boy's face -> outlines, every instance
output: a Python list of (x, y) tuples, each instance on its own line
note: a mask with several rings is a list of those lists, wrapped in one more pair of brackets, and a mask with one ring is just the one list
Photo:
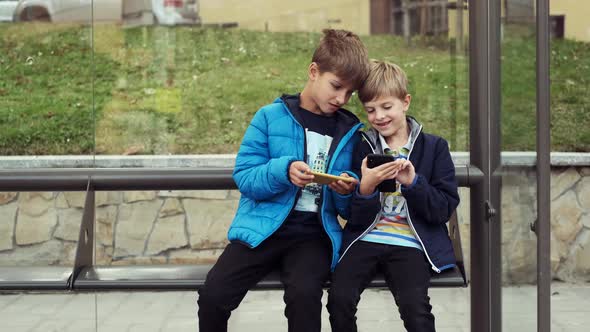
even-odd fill
[(340, 78), (336, 75), (330, 72), (326, 72), (320, 73), (319, 69), (315, 63), (311, 64), (309, 72), (309, 78), (312, 83), (312, 87), (310, 93), (314, 108), (309, 110), (315, 113), (323, 115), (331, 115), (348, 102), (353, 92), (353, 85)]
[(389, 137), (396, 134), (400, 130), (406, 128), (406, 113), (409, 107), (411, 99), (409, 94), (402, 99), (392, 96), (381, 96), (363, 104), (366, 111), (369, 123), (384, 137)]

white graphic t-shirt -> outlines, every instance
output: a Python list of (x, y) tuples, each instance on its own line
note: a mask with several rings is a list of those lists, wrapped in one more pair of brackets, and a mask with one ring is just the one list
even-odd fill
[[(323, 173), (327, 171), (328, 154), (333, 138), (327, 135), (322, 135), (306, 128), (307, 152), (306, 161), (313, 171), (317, 171)], [(318, 210), (317, 200), (319, 199), (322, 188), (322, 186), (316, 183), (310, 183), (303, 188), (302, 193), (295, 207), (296, 211), (317, 212)]]

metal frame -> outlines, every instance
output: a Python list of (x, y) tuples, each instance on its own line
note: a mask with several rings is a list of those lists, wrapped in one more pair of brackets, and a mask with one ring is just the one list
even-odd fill
[[(501, 168), (500, 116), (501, 112), (500, 47), (500, 27), (501, 9), (499, 0), (470, 1), (469, 27), (470, 31), (470, 163), (484, 172), (483, 181), (471, 188), (471, 331), (502, 331), (501, 280)], [(537, 325), (538, 331), (550, 332), (550, 293), (551, 279), (550, 254), (550, 143), (549, 16), (549, 0), (536, 0), (537, 48), (537, 173), (537, 205), (538, 217), (534, 230), (538, 237), (537, 248)]]
[(537, 184), (537, 210), (538, 216), (535, 229), (537, 237), (537, 331), (549, 332), (551, 328), (551, 276), (550, 253), (550, 145), (550, 78), (549, 71), (550, 67), (549, 22), (549, 0), (536, 0), (537, 49), (536, 53), (537, 89)]
[[(129, 271), (121, 271), (121, 267), (98, 267), (94, 266), (95, 228), (95, 192), (114, 190), (172, 190), (237, 189), (232, 177), (233, 168), (167, 169), (141, 169), (133, 168), (111, 169), (46, 169), (0, 170), (0, 191), (87, 191), (74, 264), (67, 282), (63, 277), (65, 267), (43, 267), (31, 269), (11, 268), (4, 268), (4, 272), (10, 274), (10, 278), (4, 280), (3, 289), (25, 290), (38, 289), (69, 290), (128, 289), (195, 289), (201, 285), (209, 267), (201, 266), (132, 267)], [(437, 287), (466, 286), (466, 276), (461, 261), (457, 270), (442, 274), (432, 280), (432, 285)], [(456, 172), (459, 185), (466, 187), (482, 182), (483, 174), (478, 169), (470, 166), (456, 166)], [(279, 278), (271, 276), (258, 284), (257, 289), (280, 288)], [(377, 278), (371, 282), (371, 287), (383, 287), (383, 279)], [(454, 230), (451, 222), (452, 235), (460, 240), (455, 219)], [(39, 282), (37, 277), (41, 274), (45, 275), (45, 281)]]
[(500, 130), (499, 125), (500, 105), (500, 5), (498, 1), (470, 1), (469, 29), (470, 33), (469, 43), (470, 51), (470, 163), (484, 172), (483, 181), (471, 188), (471, 240), (470, 244), (471, 286), (471, 330), (480, 332), (501, 331), (501, 238), (500, 189), (501, 185), (500, 168)]
[[(501, 230), (500, 191), (501, 185), (500, 134), (500, 6), (500, 1), (469, 1), (470, 91), (470, 166), (456, 167), (460, 184), (471, 188), (471, 330), (480, 332), (501, 331)], [(80, 239), (82, 244), (76, 254), (76, 269), (88, 263), (88, 250), (93, 250), (89, 240), (93, 238), (93, 214), (94, 190), (188, 189), (205, 189), (234, 188), (230, 169), (195, 170), (191, 169), (103, 169), (52, 169), (48, 170), (0, 170), (0, 191), (45, 191), (49, 190), (80, 191), (86, 190), (88, 194)], [(549, 97), (549, 0), (536, 0), (537, 20), (537, 176), (538, 190), (537, 194), (538, 220), (534, 228), (538, 238), (537, 256), (538, 272), (538, 331), (550, 331), (550, 290), (551, 274), (549, 258), (550, 248), (550, 213), (549, 178), (550, 174)]]

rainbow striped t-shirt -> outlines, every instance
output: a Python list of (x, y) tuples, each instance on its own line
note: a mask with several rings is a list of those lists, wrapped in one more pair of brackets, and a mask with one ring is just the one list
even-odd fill
[[(401, 185), (397, 183), (395, 192), (383, 192), (382, 195), (381, 209), (378, 222), (370, 232), (363, 236), (360, 240), (370, 242), (409, 247), (413, 247), (422, 250), (422, 248), (407, 220), (407, 208), (406, 201), (401, 192)], [(379, 138), (385, 154), (397, 155), (402, 158), (407, 159), (414, 142), (414, 138), (410, 136), (407, 143), (398, 150), (393, 150), (389, 148), (383, 137), (379, 134)]]

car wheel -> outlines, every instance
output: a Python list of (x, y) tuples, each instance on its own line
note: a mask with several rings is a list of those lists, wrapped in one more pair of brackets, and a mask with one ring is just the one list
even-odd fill
[(20, 16), (20, 20), (23, 21), (31, 21), (50, 22), (51, 18), (49, 14), (45, 8), (39, 7), (26, 7), (22, 12)]

